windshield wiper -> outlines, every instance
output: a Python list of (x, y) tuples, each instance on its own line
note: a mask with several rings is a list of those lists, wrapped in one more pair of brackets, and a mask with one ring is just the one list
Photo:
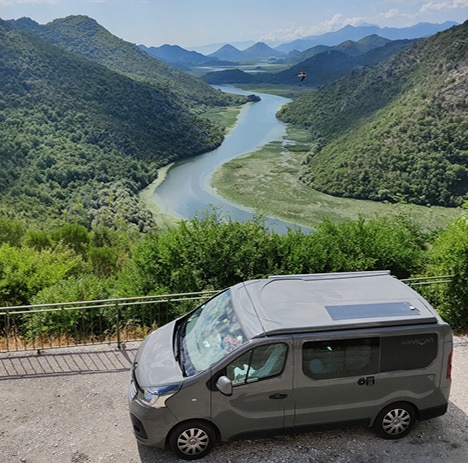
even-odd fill
[(183, 341), (185, 337), (185, 330), (187, 322), (188, 321), (184, 320), (179, 325), (176, 330), (175, 337), (175, 358), (179, 365), (182, 371), (183, 377), (187, 376), (186, 374), (185, 367)]

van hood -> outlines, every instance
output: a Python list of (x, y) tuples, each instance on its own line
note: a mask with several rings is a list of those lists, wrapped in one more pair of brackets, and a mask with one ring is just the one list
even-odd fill
[(150, 334), (141, 345), (137, 353), (134, 364), (134, 374), (138, 385), (142, 388), (154, 387), (182, 382), (184, 379), (181, 369), (175, 358), (173, 348), (174, 330), (177, 322), (172, 321)]

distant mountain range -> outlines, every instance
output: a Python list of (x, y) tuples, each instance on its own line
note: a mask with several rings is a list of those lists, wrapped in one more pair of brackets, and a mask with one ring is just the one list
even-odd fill
[(273, 49), (264, 43), (259, 42), (242, 51), (231, 45), (227, 44), (223, 46), (215, 52), (207, 56), (194, 51), (189, 51), (179, 46), (166, 44), (159, 47), (147, 47), (140, 44), (140, 48), (152, 56), (172, 66), (182, 70), (189, 71), (195, 67), (213, 67), (234, 66), (243, 61), (251, 61), (275, 58), (282, 58), (284, 54)]
[(189, 71), (194, 67), (198, 67), (223, 66), (232, 65), (233, 63), (219, 59), (215, 56), (206, 56), (195, 51), (189, 51), (177, 45), (170, 45), (166, 44), (159, 47), (147, 47), (143, 45), (139, 47), (150, 55), (180, 70)]
[(367, 36), (359, 40), (360, 41), (347, 40), (335, 46), (318, 45), (299, 53), (291, 53), (285, 58), (275, 61), (278, 63), (296, 64), (321, 53), (327, 52), (334, 50), (342, 52), (350, 56), (356, 57), (375, 49), (385, 46), (393, 41), (388, 39), (387, 39), (374, 34), (373, 35)]
[(280, 45), (275, 49), (284, 53), (289, 53), (293, 51), (303, 51), (312, 47), (319, 45), (335, 46), (347, 40), (357, 41), (369, 35), (377, 35), (390, 40), (413, 39), (428, 37), (436, 33), (450, 28), (458, 23), (452, 21), (448, 21), (440, 24), (424, 23), (419, 23), (413, 26), (402, 28), (390, 28), (388, 27), (382, 28), (376, 25), (353, 26), (349, 25), (335, 32), (331, 32), (316, 36), (310, 36)]
[[(301, 86), (318, 87), (336, 80), (355, 70), (359, 69), (365, 66), (374, 65), (388, 58), (413, 42), (415, 40), (397, 40), (393, 41), (373, 35), (356, 42), (347, 41), (335, 47), (323, 46), (317, 46), (286, 59), (275, 61), (279, 63), (283, 62), (290, 65), (287, 69), (277, 72), (245, 72), (239, 69), (221, 70), (207, 73), (203, 77), (205, 81), (211, 84), (270, 84), (293, 85), (301, 84)], [(305, 73), (307, 77), (303, 80), (298, 79), (298, 73)]]
[(216, 57), (219, 59), (227, 59), (233, 61), (240, 61), (244, 60), (276, 58), (284, 56), (285, 54), (270, 47), (266, 44), (262, 42), (258, 42), (245, 50), (241, 51), (231, 45), (225, 45), (215, 52), (208, 56)]
[[(333, 46), (349, 39), (357, 41), (366, 36), (376, 34), (391, 40), (418, 38), (426, 37), (438, 32), (449, 28), (459, 23), (455, 22), (446, 22), (441, 24), (425, 23), (419, 23), (415, 25), (403, 28), (382, 28), (376, 25), (348, 26), (336, 31), (318, 35), (311, 35), (290, 42), (280, 41), (264, 41), (270, 47), (283, 52), (288, 53), (295, 50), (300, 51), (320, 44)], [(215, 43), (188, 48), (193, 50), (205, 55), (210, 55), (228, 43)], [(232, 42), (229, 44), (240, 50), (243, 50), (255, 44), (255, 41)], [(305, 41), (304, 46), (300, 42)]]
[[(347, 26), (337, 31), (315, 36), (310, 36), (274, 47), (270, 44), (262, 42), (254, 43), (244, 49), (240, 49), (236, 44), (223, 44), (216, 51), (205, 54), (195, 51), (190, 51), (176, 45), (163, 45), (159, 47), (147, 47), (141, 44), (140, 47), (151, 55), (170, 65), (187, 71), (194, 67), (227, 66), (235, 66), (235, 63), (257, 60), (285, 60), (276, 62), (296, 63), (324, 51), (328, 51), (332, 47), (341, 46), (347, 55), (358, 55), (377, 47), (376, 37), (380, 38), (380, 47), (389, 41), (423, 38), (447, 29), (458, 23), (452, 22), (446, 22), (441, 24), (421, 23), (407, 28), (383, 28), (374, 25), (358, 26), (360, 27)], [(367, 37), (372, 37), (371, 47), (366, 50), (366, 42), (360, 42)], [(352, 51), (350, 45), (356, 46), (356, 51)], [(311, 49), (315, 50), (304, 54), (302, 54)]]

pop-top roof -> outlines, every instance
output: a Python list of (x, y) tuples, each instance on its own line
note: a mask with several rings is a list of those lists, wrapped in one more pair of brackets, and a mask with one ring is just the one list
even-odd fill
[(233, 294), (235, 309), (243, 326), (252, 337), (283, 333), (293, 333), (336, 330), (351, 328), (437, 323), (438, 319), (436, 313), (420, 295), (386, 271), (375, 271), (371, 272), (357, 272), (303, 275), (274, 276), (267, 279), (247, 281), (233, 288)]

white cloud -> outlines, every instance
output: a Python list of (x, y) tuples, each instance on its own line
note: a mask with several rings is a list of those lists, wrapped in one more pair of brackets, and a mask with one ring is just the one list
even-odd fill
[(440, 2), (436, 1), (431, 1), (421, 6), (421, 12), (440, 11), (458, 9), (468, 8), (468, 0), (452, 0), (450, 1), (444, 1)]
[(259, 40), (266, 41), (290, 41), (313, 35), (320, 35), (329, 32), (336, 31), (348, 25), (358, 26), (359, 25), (365, 23), (365, 18), (356, 17), (354, 18), (345, 18), (342, 14), (337, 14), (328, 20), (312, 26), (294, 26), (273, 30), (268, 33), (263, 35)]
[(388, 10), (380, 15), (386, 19), (393, 19), (406, 18), (404, 19), (410, 18), (414, 18), (416, 15), (401, 12), (398, 8), (393, 8), (395, 9)]
[(429, 14), (434, 13), (440, 13), (446, 11), (454, 10), (461, 9), (459, 10), (466, 9), (468, 12), (468, 0), (448, 0), (444, 1), (430, 1), (422, 4), (418, 11), (414, 10), (410, 13), (403, 12), (398, 8), (393, 8), (381, 14), (380, 16), (388, 20), (402, 19), (421, 20)]
[(398, 8), (394, 8), (394, 9), (389, 10), (381, 15), (385, 17), (385, 18), (390, 19), (397, 17), (400, 17), (401, 14)]

